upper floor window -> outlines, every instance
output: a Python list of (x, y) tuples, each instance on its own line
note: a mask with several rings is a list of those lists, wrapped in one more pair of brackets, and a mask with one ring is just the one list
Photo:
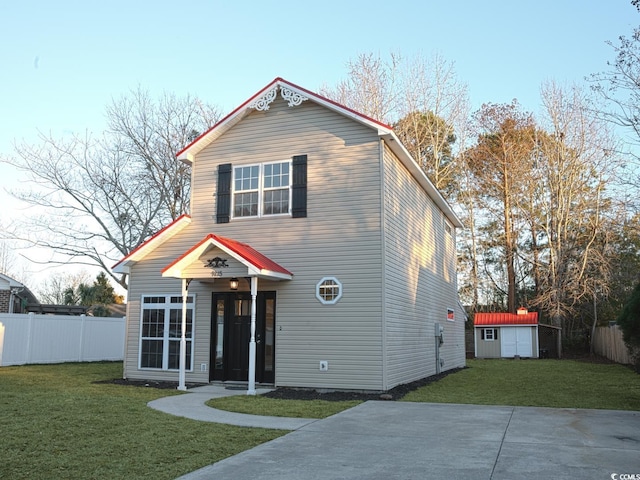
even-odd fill
[(272, 215), (289, 215), (293, 218), (307, 218), (307, 155), (294, 155), (290, 161), (257, 164), (242, 166), (235, 166), (230, 163), (218, 165), (215, 221), (219, 224), (229, 223), (232, 218), (241, 218), (246, 217), (253, 218)]
[(291, 198), (290, 162), (283, 162), (234, 167), (233, 172), (234, 177), (233, 184), (233, 217), (251, 217), (281, 214), (289, 214)]

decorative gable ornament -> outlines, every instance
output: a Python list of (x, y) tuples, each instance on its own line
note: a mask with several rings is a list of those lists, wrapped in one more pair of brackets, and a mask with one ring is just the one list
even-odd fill
[(215, 269), (216, 268), (225, 268), (229, 267), (227, 258), (225, 259), (218, 257), (214, 257), (216, 258), (209, 259), (208, 258), (207, 263), (203, 265), (204, 267), (209, 268)]
[(308, 100), (308, 98), (300, 94), (295, 91), (284, 86), (281, 86), (281, 95), (284, 100), (288, 102), (288, 107), (298, 106), (304, 101)]
[(269, 105), (276, 99), (278, 90), (280, 87), (281, 97), (288, 102), (289, 107), (299, 106), (304, 101), (308, 100), (309, 98), (285, 86), (280, 86), (276, 85), (262, 96), (257, 98), (247, 106), (259, 111), (265, 111), (270, 109)]

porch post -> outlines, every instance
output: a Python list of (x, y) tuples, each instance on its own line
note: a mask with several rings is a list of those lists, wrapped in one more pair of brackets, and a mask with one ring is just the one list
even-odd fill
[(255, 339), (256, 323), (256, 308), (257, 294), (258, 278), (255, 276), (251, 276), (251, 295), (252, 299), (251, 304), (251, 328), (250, 332), (249, 355), (248, 389), (247, 391), (247, 395), (256, 395), (255, 382), (256, 358), (256, 343)]
[(177, 389), (183, 391), (187, 390), (185, 382), (186, 360), (186, 330), (187, 306), (188, 288), (190, 281), (183, 277), (182, 282), (182, 317), (181, 334), (180, 347), (179, 370), (179, 384)]

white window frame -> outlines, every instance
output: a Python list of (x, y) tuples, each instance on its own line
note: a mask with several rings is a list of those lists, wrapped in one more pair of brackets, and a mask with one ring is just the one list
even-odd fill
[[(496, 335), (497, 329), (495, 328), (484, 328), (484, 341), (495, 341), (496, 339)], [(487, 338), (490, 336), (492, 338)], [(490, 335), (487, 334), (490, 332)]]
[[(322, 304), (327, 305), (332, 305), (337, 303), (341, 298), (343, 294), (343, 284), (335, 277), (330, 276), (324, 277), (316, 284), (316, 297)], [(328, 286), (331, 287), (339, 289), (337, 293), (332, 299), (327, 300), (321, 291)], [(334, 282), (334, 285), (325, 285), (325, 283), (330, 281)]]
[[(241, 165), (233, 165), (232, 169), (231, 210), (231, 218), (236, 219), (241, 219), (286, 216), (291, 216), (292, 202), (292, 160), (285, 160), (283, 161), (266, 162), (257, 164)], [(279, 213), (264, 213), (264, 196), (267, 191), (283, 190), (288, 188), (288, 207), (287, 212)], [(288, 184), (286, 187), (282, 186), (274, 187), (265, 187), (265, 167), (268, 165), (277, 165), (280, 164), (288, 164)], [(255, 191), (258, 195), (257, 215), (236, 216), (235, 213), (236, 194), (245, 193), (251, 193)], [(236, 190), (236, 173), (237, 169), (247, 168), (258, 167), (258, 189)]]
[[(170, 336), (171, 316), (171, 310), (175, 310), (179, 311), (178, 315), (180, 328), (182, 317), (182, 294), (142, 294), (140, 300), (140, 328), (139, 335), (138, 370), (167, 371), (179, 371), (179, 368), (169, 368), (169, 347), (172, 342), (178, 343), (178, 349), (181, 338), (181, 331), (178, 332), (177, 337)], [(145, 305), (147, 310), (164, 310), (164, 314), (163, 337), (157, 337), (143, 336)], [(161, 368), (146, 366), (142, 367), (143, 347), (144, 341), (157, 341), (162, 339), (162, 353), (163, 355)], [(196, 300), (195, 294), (189, 293), (187, 303), (187, 310), (191, 312), (191, 335), (186, 337), (187, 345), (191, 346), (190, 353), (192, 354), (187, 359), (186, 371), (192, 372), (194, 367), (195, 309)], [(164, 303), (145, 303), (145, 298), (150, 298), (152, 297), (164, 298)], [(174, 303), (170, 302), (172, 298), (179, 298), (180, 302)]]

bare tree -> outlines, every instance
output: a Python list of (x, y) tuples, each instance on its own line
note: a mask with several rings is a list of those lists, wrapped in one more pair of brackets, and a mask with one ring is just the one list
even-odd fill
[(636, 28), (630, 37), (620, 36), (617, 43), (607, 42), (612, 48), (616, 56), (614, 62), (607, 62), (609, 70), (591, 75), (592, 89), (608, 102), (609, 109), (600, 109), (600, 113), (604, 114), (606, 119), (633, 132), (633, 140), (636, 144), (640, 144), (640, 28)]
[(322, 94), (372, 118), (392, 126), (400, 139), (437, 188), (450, 195), (453, 191), (454, 178), (458, 171), (454, 145), (458, 137), (457, 133), (468, 117), (469, 103), (466, 85), (458, 80), (453, 63), (445, 61), (442, 57), (436, 54), (428, 58), (420, 55), (407, 59), (392, 53), (386, 61), (380, 55), (363, 54), (347, 64), (347, 79), (338, 83), (334, 89), (326, 87), (320, 90)]
[(350, 60), (347, 64), (347, 79), (339, 82), (335, 88), (325, 86), (320, 89), (319, 93), (361, 113), (373, 119), (390, 124), (398, 118), (397, 106), (402, 96), (399, 90), (399, 65), (402, 60), (399, 54), (391, 54), (389, 60), (385, 60), (379, 55), (369, 54), (360, 54), (355, 60)]
[(607, 190), (619, 161), (613, 138), (605, 123), (597, 119), (593, 113), (584, 91), (576, 87), (562, 88), (553, 83), (548, 83), (541, 88), (548, 134), (540, 143), (541, 153), (539, 159), (543, 171), (541, 197), (537, 205), (541, 210), (542, 254), (539, 258), (541, 270), (541, 291), (535, 303), (549, 314), (554, 324), (564, 327), (580, 301), (590, 300), (596, 295), (606, 293), (610, 272), (607, 254), (608, 234), (604, 221), (606, 209), (610, 207)]
[(437, 53), (428, 58), (417, 56), (402, 65), (400, 79), (402, 86), (400, 90), (402, 95), (396, 108), (399, 120), (393, 123), (395, 131), (413, 156), (420, 164), (435, 186), (449, 197), (454, 194), (456, 187), (456, 177), (461, 174), (455, 153), (461, 151), (470, 112), (470, 104), (466, 85), (458, 79), (453, 62), (447, 61)]
[(205, 104), (197, 98), (187, 96), (182, 98), (166, 93), (155, 103), (148, 93), (140, 88), (114, 101), (107, 107), (108, 133), (109, 145), (117, 146), (116, 150), (121, 158), (134, 159), (136, 164), (145, 166), (146, 182), (157, 192), (160, 211), (167, 213), (172, 220), (188, 211), (190, 192), (190, 170), (186, 164), (176, 161), (176, 155), (180, 150), (215, 123), (220, 116), (217, 109)]
[(31, 276), (27, 270), (24, 262), (18, 253), (18, 247), (15, 242), (10, 239), (7, 234), (7, 228), (0, 223), (0, 272), (16, 280), (26, 284)]
[[(80, 285), (86, 284), (90, 283), (90, 276), (87, 271), (83, 270), (77, 273), (56, 273), (50, 276), (37, 288), (36, 293), (41, 303), (48, 304), (62, 305), (66, 303), (68, 290), (77, 291)], [(73, 302), (70, 304), (79, 304), (79, 302)]]
[(8, 242), (0, 239), (0, 273), (4, 273), (5, 275), (12, 276), (12, 272), (14, 271), (16, 264), (16, 258), (11, 247)]
[(127, 277), (114, 275), (109, 268), (113, 263), (133, 250), (158, 229), (188, 210), (190, 171), (176, 160), (176, 153), (217, 119), (216, 110), (191, 97), (182, 98), (166, 95), (154, 103), (146, 92), (138, 90), (115, 101), (106, 109), (110, 129), (97, 139), (88, 134), (59, 139), (40, 133), (39, 144), (24, 143), (16, 147), (16, 156), (3, 161), (25, 172), (32, 188), (11, 192), (18, 198), (37, 208), (38, 214), (15, 226), (12, 235), (28, 244), (48, 249), (54, 254), (46, 263), (64, 264), (69, 263), (98, 266), (111, 275), (118, 284), (127, 289)]

